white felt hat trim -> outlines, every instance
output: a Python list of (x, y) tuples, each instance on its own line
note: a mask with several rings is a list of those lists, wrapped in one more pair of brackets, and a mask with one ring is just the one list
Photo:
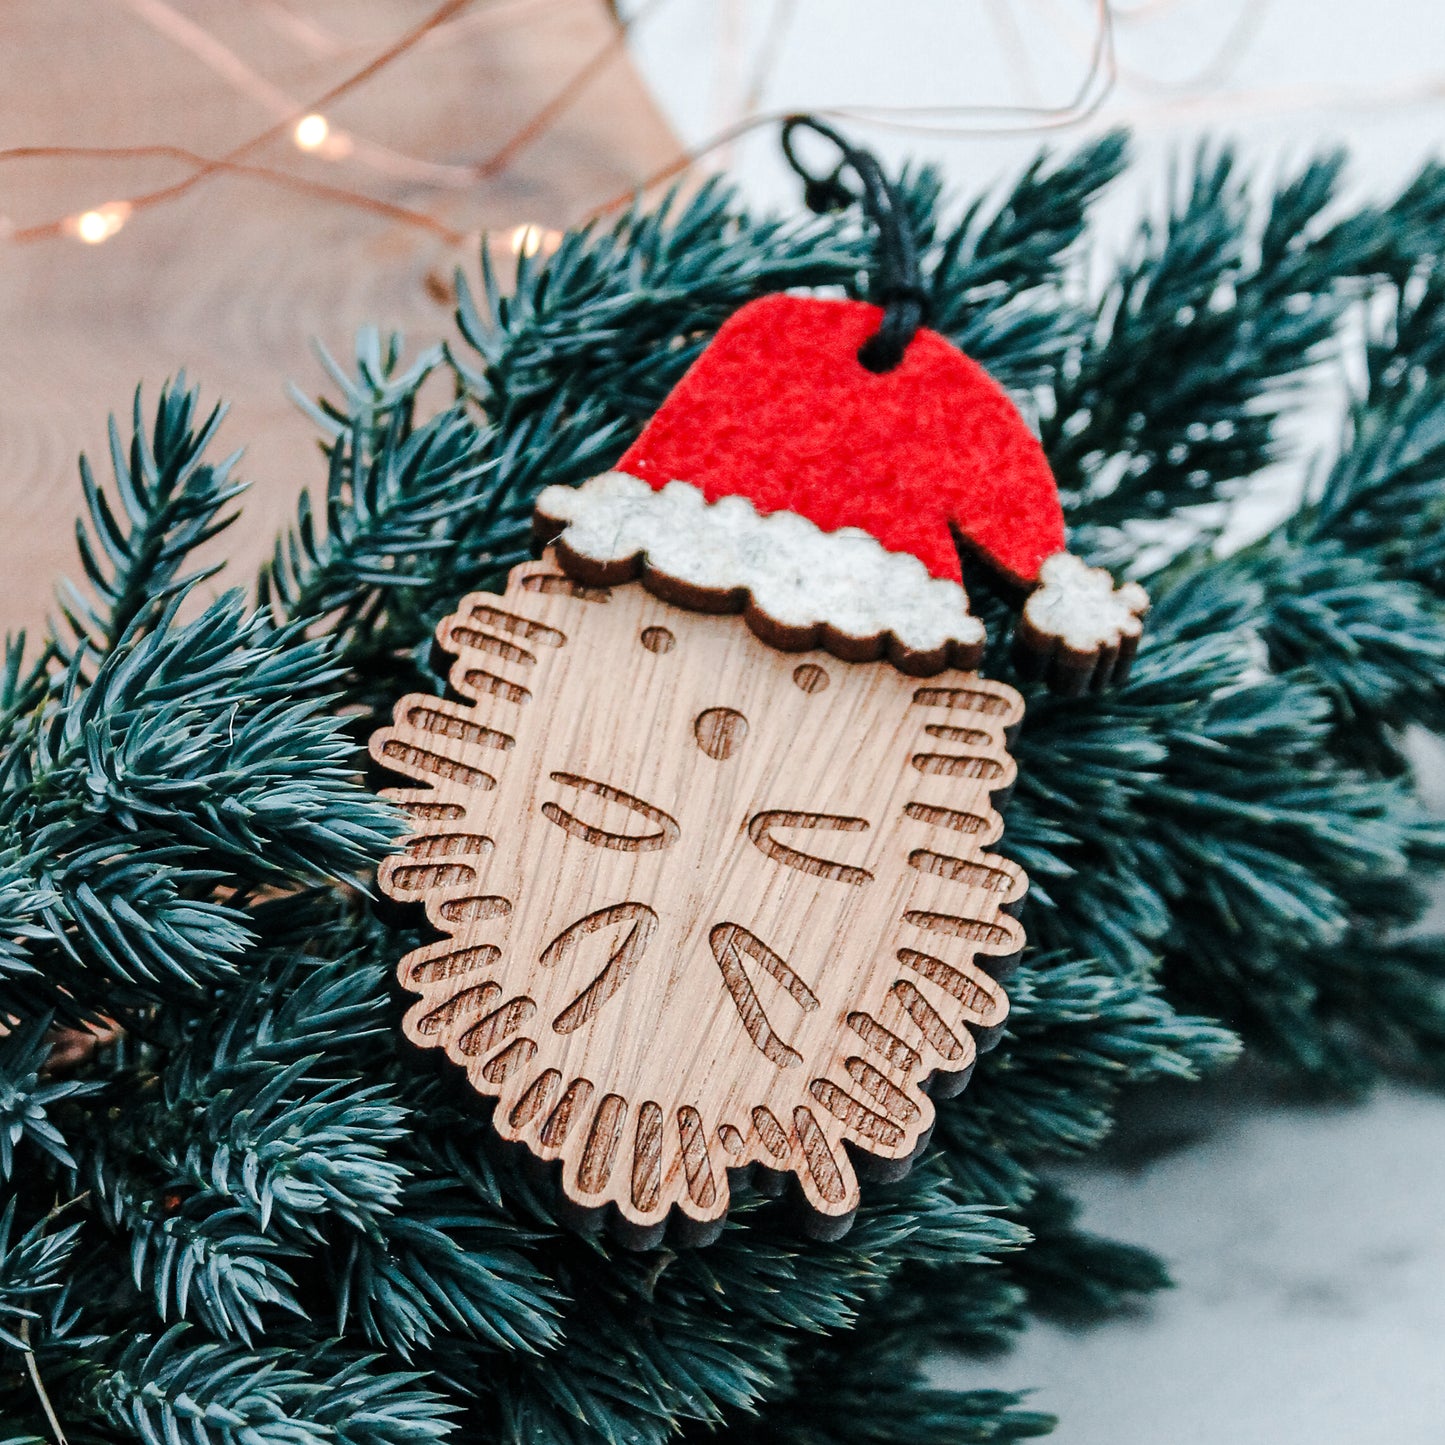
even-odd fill
[(926, 671), (973, 663), (984, 642), (983, 624), (969, 613), (967, 594), (958, 582), (932, 577), (917, 557), (887, 550), (871, 535), (855, 527), (826, 532), (795, 512), (762, 515), (742, 496), (727, 496), (710, 505), (695, 486), (675, 480), (659, 490), (628, 474), (610, 471), (577, 487), (551, 486), (539, 494), (537, 517), (556, 539), (560, 556), (600, 581), (639, 561), (655, 589), (667, 596), (666, 582), (676, 583), (681, 600), (732, 597), (751, 615), (776, 625), (776, 637), (761, 625), (759, 633), (788, 647), (821, 645), (848, 657), (850, 638), (861, 656), (869, 640), (888, 639), (888, 655), (937, 659)]

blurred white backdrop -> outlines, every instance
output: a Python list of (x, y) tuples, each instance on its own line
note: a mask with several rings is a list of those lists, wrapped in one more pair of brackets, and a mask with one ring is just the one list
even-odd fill
[[(1438, 1445), (1445, 1433), (1445, 1100), (1392, 1089), (1360, 1109), (1289, 1106), (1255, 1097), (1237, 1080), (1159, 1102), (1128, 1126), (1129, 1164), (1074, 1171), (1086, 1227), (1153, 1247), (1169, 1260), (1179, 1287), (1136, 1316), (1082, 1332), (1039, 1326), (1002, 1359), (942, 1367), (951, 1382), (1038, 1389), (1033, 1402), (1062, 1416), (1057, 1445)], [(633, 57), (685, 145), (697, 146), (753, 111), (882, 107), (950, 107), (934, 133), (843, 119), (840, 123), (888, 159), (935, 158), (958, 189), (985, 185), (1025, 164), (1042, 144), (1062, 147), (1120, 123), (1135, 130), (1137, 166), (1100, 213), (1094, 245), (1102, 258), (1167, 189), (1169, 163), (1206, 136), (1232, 139), (1265, 177), (1323, 147), (1347, 145), (1353, 157), (1348, 194), (1385, 196), (1445, 144), (1445, 10), (1427, 0), (1128, 0), (1112, 7), (1100, 46), (1101, 6), (1090, 0), (631, 0)], [(798, 185), (777, 159), (775, 130), (763, 130), (716, 154), (756, 203), (794, 207)]]
[[(1120, 123), (1135, 129), (1146, 183), (1170, 152), (1204, 130), (1235, 137), (1266, 159), (1302, 154), (1323, 145), (1347, 142), (1357, 158), (1356, 179), (1373, 190), (1396, 183), (1437, 144), (1445, 117), (1445, 15), (1428, 0), (1130, 0), (1106, 7), (1094, 0), (705, 0), (628, 0), (622, 11), (636, 17), (630, 46), (645, 78), (684, 142), (694, 146), (754, 110), (940, 107), (937, 134), (879, 124), (856, 127), (885, 157), (924, 156), (938, 159), (961, 184), (996, 176), (1027, 161), (1042, 142), (1065, 144)], [(775, 139), (765, 131), (739, 143), (723, 157), (751, 194), (762, 201), (792, 200), (795, 184), (777, 159)], [(1103, 98), (1080, 124), (1074, 100)], [(983, 108), (1012, 107), (1013, 115)]]

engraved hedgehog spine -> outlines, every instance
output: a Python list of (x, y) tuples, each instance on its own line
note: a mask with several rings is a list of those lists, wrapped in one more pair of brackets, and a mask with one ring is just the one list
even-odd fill
[(1004, 948), (1011, 949), (1019, 946), (1021, 930), (1010, 918), (1006, 923), (990, 922), (971, 917), (918, 910), (908, 910), (902, 920), (911, 926), (922, 930), (959, 938), (992, 952)]
[(495, 1008), (462, 1034), (458, 1042), (459, 1051), (468, 1056), (488, 1054), (501, 1042), (509, 1037), (536, 1013), (536, 1005), (530, 997), (518, 996)]
[(611, 589), (584, 584), (562, 574), (542, 573), (523, 577), (520, 586), (527, 592), (566, 596), (579, 600), (596, 603), (608, 603), (611, 599)]
[(501, 956), (501, 949), (494, 944), (470, 946), (454, 949), (439, 955), (432, 955), (429, 950), (421, 950), (408, 956), (404, 961), (409, 981), (418, 984), (436, 982), (467, 974), (477, 973), (492, 968)]
[(383, 743), (382, 754), (388, 765), (401, 774), (425, 783), (440, 779), (486, 790), (496, 788), (497, 779), (485, 771), (394, 737)]
[(688, 1192), (693, 1201), (704, 1209), (709, 1208), (716, 1200), (716, 1186), (710, 1163), (706, 1134), (700, 1114), (695, 1107), (688, 1105), (678, 1110), (678, 1123), (682, 1157)]
[(515, 635), (532, 644), (558, 648), (566, 643), (566, 636), (554, 628), (486, 603), (478, 603), (471, 606), (468, 611), (469, 619), (495, 631)]
[(911, 949), (904, 948), (898, 951), (898, 959), (906, 967), (942, 988), (960, 1002), (965, 1009), (982, 1020), (991, 1009), (995, 1001), (994, 993), (981, 982), (933, 956)]
[(513, 1072), (529, 1063), (537, 1049), (536, 1042), (529, 1038), (517, 1038), (509, 1044), (483, 1066), (481, 1075), (491, 1084), (502, 1084)]
[(565, 1143), (573, 1123), (585, 1110), (594, 1088), (593, 1084), (585, 1078), (576, 1078), (569, 1083), (560, 1100), (547, 1119), (540, 1133), (541, 1142), (548, 1148), (558, 1148)]
[(874, 1055), (899, 1074), (912, 1075), (920, 1068), (921, 1060), (917, 1051), (867, 1013), (855, 1010), (848, 1015), (847, 1023)]
[(924, 730), (926, 734), (944, 741), (958, 743), (965, 746), (980, 747), (992, 746), (995, 740), (990, 730), (944, 724), (932, 723), (926, 725)]
[(458, 713), (449, 707), (416, 705), (407, 709), (405, 718), (408, 725), (435, 736), (479, 746), (510, 750), (515, 744), (514, 737), (504, 732), (481, 725)]
[(451, 641), (459, 648), (493, 655), (505, 662), (529, 668), (535, 666), (537, 660), (534, 653), (512, 642), (481, 630), (458, 624), (452, 627), (450, 634)]
[(511, 1111), (509, 1119), (514, 1128), (524, 1127), (548, 1108), (561, 1076), (557, 1069), (549, 1069), (542, 1072), (526, 1090)]
[(899, 1126), (868, 1108), (830, 1080), (819, 1078), (812, 1081), (808, 1090), (824, 1108), (848, 1128), (890, 1148), (895, 1147), (904, 1135)]
[(638, 1209), (647, 1212), (655, 1209), (660, 1199), (662, 1183), (663, 1109), (654, 1101), (645, 1101), (639, 1110), (635, 1136), (631, 1191), (633, 1201)]
[[(924, 734), (957, 748), (958, 752), (920, 751), (911, 758), (912, 766), (926, 778), (975, 780), (986, 785), (1002, 783), (1006, 769), (988, 754), (1003, 743), (1001, 724), (1015, 712), (1010, 700), (979, 688), (926, 687), (914, 691), (914, 705), (969, 714), (969, 722), (928, 722)], [(907, 862), (920, 872), (997, 898), (1012, 893), (1018, 874), (990, 854), (960, 857), (923, 845), (909, 850)], [(971, 908), (944, 913), (906, 908), (902, 924), (956, 938), (966, 947), (969, 967), (978, 948), (1001, 951), (1013, 943), (1014, 931), (994, 921), (998, 904), (981, 900), (983, 917)], [(891, 991), (927, 1042), (947, 1059), (960, 1058), (965, 1048), (910, 980), (899, 978)], [(915, 949), (900, 948), (897, 955), (901, 963), (948, 990), (961, 1001), (987, 1000), (979, 1015), (985, 1014), (994, 1000), (981, 983), (941, 960)], [(990, 807), (985, 815), (915, 799), (904, 806), (907, 818), (925, 829), (947, 829), (957, 835), (974, 836), (997, 829), (997, 816)], [(968, 725), (983, 717), (991, 720), (982, 726)]]
[(899, 979), (890, 991), (912, 1020), (930, 1046), (945, 1059), (952, 1062), (962, 1059), (968, 1050), (915, 985), (907, 979)]
[(799, 1105), (794, 1109), (794, 1124), (808, 1170), (820, 1195), (830, 1203), (841, 1203), (847, 1192), (839, 1165), (813, 1112), (805, 1106)]
[[(521, 680), (537, 665), (536, 647), (562, 648), (568, 639), (560, 630), (505, 610), (480, 597), (469, 599), (465, 613), (459, 613), (443, 624), (442, 644), (458, 656), (448, 676), (454, 690), (477, 703), (485, 695), (519, 707), (530, 701), (533, 693)], [(610, 600), (606, 589), (586, 588), (556, 574), (537, 574), (523, 579), (523, 589), (533, 593), (565, 595), (596, 603)], [(520, 676), (508, 676), (508, 669), (520, 670)]]
[(750, 1112), (760, 1140), (767, 1152), (778, 1160), (785, 1160), (790, 1155), (790, 1147), (787, 1135), (779, 1122), (769, 1109), (763, 1106), (755, 1106)]
[(912, 766), (924, 775), (968, 778), (972, 779), (993, 780), (1003, 776), (1003, 766), (990, 757), (970, 754), (918, 753), (911, 758)]
[(577, 1181), (584, 1192), (593, 1194), (601, 1192), (608, 1182), (622, 1136), (628, 1109), (627, 1103), (619, 1094), (611, 1093), (604, 1097), (597, 1107), (582, 1155)]
[(439, 1006), (426, 1013), (417, 1024), (418, 1031), (424, 1034), (436, 1034), (442, 1032), (462, 1014), (472, 1009), (487, 1008), (502, 992), (496, 984), (488, 982), (479, 985), (462, 989), (450, 996)]
[(461, 804), (434, 801), (424, 798), (397, 798), (393, 800), (412, 818), (423, 821), (455, 821), (464, 817), (466, 810)]
[(529, 689), (483, 668), (459, 667), (453, 669), (450, 679), (452, 686), (460, 693), (475, 702), (479, 702), (483, 694), (498, 697), (505, 701), (519, 706), (530, 701), (532, 696)]
[(919, 1108), (908, 1095), (877, 1068), (858, 1056), (850, 1056), (845, 1062), (845, 1069), (851, 1079), (873, 1098), (887, 1115), (897, 1123), (906, 1125), (919, 1116)]
[(1006, 716), (1015, 711), (1017, 704), (1008, 698), (977, 688), (923, 687), (914, 691), (913, 702), (919, 706), (965, 710), (989, 716)]

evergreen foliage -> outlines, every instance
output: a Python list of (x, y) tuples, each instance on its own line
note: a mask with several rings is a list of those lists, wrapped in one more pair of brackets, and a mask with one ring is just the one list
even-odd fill
[[(1349, 213), (1338, 205), (1339, 158), (1307, 164), (1260, 203), (1228, 151), (1202, 150), (1115, 268), (1091, 290), (1081, 253), (1090, 202), (1124, 167), (1124, 141), (1109, 136), (950, 216), (932, 172), (905, 175), (938, 326), (1009, 385), (1040, 429), (1067, 495), (1076, 546), (1147, 579), (1157, 603), (1128, 687), (1077, 702), (1032, 695), (1005, 846), (1031, 872), (1030, 953), (1011, 983), (1011, 1024), (906, 1180), (869, 1184), (852, 1234), (829, 1246), (800, 1239), (781, 1204), (744, 1186), (715, 1245), (634, 1253), (569, 1232), (464, 1089), (402, 1049), (390, 967), (414, 940), (375, 917), (365, 887), (400, 824), (360, 781), (358, 743), (403, 690), (440, 687), (427, 648), (437, 618), (528, 554), (531, 498), (545, 483), (578, 481), (611, 463), (724, 318), (750, 297), (793, 285), (865, 291), (869, 240), (850, 216), (760, 221), (723, 185), (567, 238), (546, 261), (523, 257), (509, 293), (485, 262), (480, 297), (462, 288), (457, 344), (407, 362), (399, 344), (367, 335), (314, 414), (328, 461), (323, 494), (304, 503), (254, 593), (203, 597), (212, 570), (194, 554), (230, 522), (236, 460), (208, 461), (217, 423), (182, 380), (111, 438), (113, 484), (82, 467), (81, 589), (64, 592), (61, 619), (30, 660), (16, 641), (0, 671), (0, 1010), (11, 1023), (0, 1042), (0, 1412), (11, 1439), (88, 1445), (414, 1445), (463, 1438), (551, 1445), (654, 1445), (675, 1435), (845, 1445), (891, 1440), (1014, 1442), (1051, 1426), (1022, 1396), (936, 1389), (924, 1370), (931, 1347), (996, 1348), (1038, 1310), (1080, 1319), (1131, 1302), (1168, 1283), (1148, 1255), (1079, 1231), (1048, 1167), (1099, 1144), (1121, 1088), (1219, 1067), (1244, 1043), (1311, 1085), (1358, 1090), (1387, 1069), (1438, 1079), (1445, 1068), (1442, 948), (1415, 930), (1445, 837), (1414, 797), (1404, 727), (1441, 727), (1445, 625), (1445, 172), (1430, 167), (1394, 201)], [(1289, 449), (1282, 425), (1319, 376), (1357, 375), (1336, 451), (1316, 464)], [(1278, 465), (1299, 481), (1300, 502), (1280, 526), (1226, 556), (1215, 546), (1227, 505)], [(455, 380), (453, 405), (422, 416), (418, 388), (439, 367)], [(995, 674), (1009, 676), (1005, 613), (988, 600)]]

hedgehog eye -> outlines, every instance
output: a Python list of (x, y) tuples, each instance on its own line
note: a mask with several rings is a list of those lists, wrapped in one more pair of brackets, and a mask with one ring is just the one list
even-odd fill
[[(576, 791), (575, 812), (549, 801), (541, 805), (543, 815), (570, 835), (595, 846), (630, 852), (654, 851), (670, 846), (681, 835), (677, 822), (663, 810), (610, 785), (568, 773), (554, 772), (549, 775), (551, 780)], [(637, 818), (655, 825), (650, 831), (632, 831)], [(590, 815), (590, 821), (578, 813)]]
[(826, 859), (783, 843), (773, 836), (774, 829), (825, 830), (844, 832), (863, 832), (871, 825), (860, 817), (779, 810), (769, 810), (756, 814), (746, 827), (750, 840), (767, 856), (777, 862), (811, 875), (857, 886), (872, 881), (872, 873), (863, 868)]

